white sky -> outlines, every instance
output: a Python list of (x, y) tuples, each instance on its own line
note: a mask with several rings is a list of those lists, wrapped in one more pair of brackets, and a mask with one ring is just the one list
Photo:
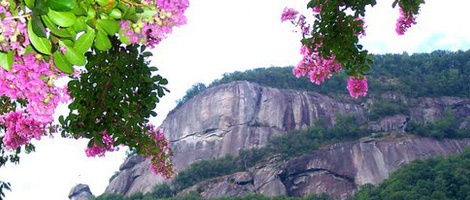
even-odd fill
[[(284, 7), (304, 8), (308, 1), (250, 0), (229, 1), (225, 0), (192, 0), (190, 7), (187, 11), (188, 24), (176, 30), (156, 48), (153, 62), (160, 70), (161, 75), (169, 79), (171, 93), (164, 97), (157, 107), (158, 117), (152, 121), (158, 125), (175, 105), (175, 101), (183, 96), (188, 88), (195, 83), (200, 82), (207, 84), (213, 80), (220, 78), (223, 73), (262, 67), (295, 65), (299, 60), (300, 36), (293, 32), (289, 23), (281, 24), (280, 16)], [(124, 158), (124, 150), (114, 153), (109, 153), (105, 158), (86, 158), (84, 151), (86, 141), (65, 140), (58, 136), (53, 139), (44, 139), (35, 143), (37, 152), (27, 155), (22, 155), (20, 165), (10, 165), (0, 169), (0, 180), (11, 182), (13, 191), (7, 193), (6, 200), (27, 200), (46, 199), (59, 200), (66, 199), (71, 188), (78, 183), (87, 183), (95, 195), (102, 194), (112, 174), (117, 171)], [(366, 31), (367, 36), (362, 39), (364, 46), (372, 53), (430, 52), (437, 49), (454, 50), (468, 50), (470, 46), (470, 28), (467, 15), (470, 1), (464, 0), (428, 0), (422, 9), (416, 24), (403, 36), (397, 36), (395, 32), (395, 22), (398, 15), (397, 9), (391, 9), (392, 0), (381, 0), (378, 5), (368, 11), (366, 19), (368, 27)]]

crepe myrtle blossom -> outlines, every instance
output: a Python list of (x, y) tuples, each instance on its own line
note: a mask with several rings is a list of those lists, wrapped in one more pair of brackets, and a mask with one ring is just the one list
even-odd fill
[(404, 34), (412, 25), (416, 24), (416, 19), (413, 15), (409, 13), (405, 13), (402, 8), (399, 8), (400, 15), (396, 23), (396, 31), (398, 35), (404, 35)]
[(286, 8), (288, 7), (284, 8), (283, 12), (281, 16), (281, 22), (287, 21), (291, 21), (297, 18), (297, 16), (299, 12), (291, 8)]
[(114, 139), (109, 135), (108, 135), (106, 130), (103, 131), (99, 133), (102, 135), (101, 144), (102, 145), (97, 144), (96, 140), (92, 146), (93, 147), (87, 147), (85, 151), (87, 156), (90, 157), (97, 157), (95, 156), (103, 157), (107, 151), (110, 152), (116, 151), (120, 148), (114, 146)]
[(162, 129), (156, 129), (152, 126), (149, 126), (149, 130), (148, 132), (153, 138), (155, 142), (155, 145), (159, 151), (156, 153), (152, 153), (146, 158), (150, 160), (150, 168), (153, 173), (162, 175), (165, 178), (170, 178), (175, 172), (172, 166), (171, 157), (173, 154), (172, 150), (170, 149), (170, 145), (169, 141), (165, 138), (164, 133)]
[(357, 98), (360, 96), (366, 96), (368, 89), (367, 78), (364, 76), (360, 77), (356, 77), (352, 76), (350, 78), (349, 76), (347, 88), (351, 97)]

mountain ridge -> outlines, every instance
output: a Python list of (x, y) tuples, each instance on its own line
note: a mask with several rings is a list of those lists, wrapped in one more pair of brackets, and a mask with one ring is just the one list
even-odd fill
[[(245, 81), (238, 81), (213, 88), (210, 88), (191, 99), (169, 116), (162, 125), (175, 150), (174, 164), (177, 170), (182, 170), (188, 167), (190, 163), (203, 159), (219, 158), (228, 153), (236, 155), (240, 149), (260, 148), (268, 144), (270, 136), (286, 134), (289, 130), (306, 128), (313, 125), (319, 119), (323, 119), (327, 124), (334, 125), (338, 113), (343, 114), (351, 113), (361, 118), (366, 118), (366, 112), (374, 103), (367, 100), (356, 104), (338, 101), (317, 93), (286, 90), (264, 87)], [(386, 94), (382, 98), (397, 99), (404, 98), (405, 102), (419, 106), (410, 110), (408, 114), (395, 114), (376, 120), (374, 125), (377, 132), (390, 132), (403, 133), (404, 125), (410, 118), (431, 121), (443, 116), (446, 108), (450, 107), (461, 118), (468, 118), (470, 106), (469, 99), (452, 97), (428, 98), (409, 99), (395, 94)], [(115, 193), (128, 196), (137, 192), (147, 193), (152, 191), (154, 186), (164, 182), (164, 180), (151, 174), (145, 161), (129, 168), (123, 169), (118, 176), (112, 180), (105, 193)], [(230, 132), (230, 137), (224, 137)], [(234, 129), (234, 125), (241, 126)]]

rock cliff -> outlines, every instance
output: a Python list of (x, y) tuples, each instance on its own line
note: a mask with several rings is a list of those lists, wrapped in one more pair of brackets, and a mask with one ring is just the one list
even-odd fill
[[(353, 114), (364, 121), (369, 106), (375, 102), (373, 100), (360, 104), (339, 101), (317, 93), (269, 88), (245, 81), (239, 81), (207, 89), (187, 102), (165, 119), (160, 127), (164, 129), (167, 138), (171, 141), (174, 152), (173, 162), (177, 171), (183, 170), (197, 160), (221, 157), (226, 154), (237, 154), (240, 149), (265, 147), (272, 136), (284, 134), (291, 130), (309, 127), (319, 118), (329, 125), (335, 125), (338, 114)], [(245, 191), (255, 191), (268, 195), (288, 194), (296, 196), (325, 191), (341, 197), (349, 194), (364, 183), (376, 183), (384, 179), (392, 171), (403, 164), (415, 159), (433, 155), (442, 155), (459, 152), (468, 142), (446, 140), (442, 141), (409, 138), (399, 141), (374, 141), (337, 144), (330, 149), (317, 152), (299, 160), (273, 162), (256, 170), (227, 177), (224, 180), (234, 183), (243, 183), (240, 191), (229, 190), (235, 194)], [(450, 108), (460, 117), (470, 117), (470, 100), (450, 97), (411, 99), (387, 93), (383, 98), (395, 99), (414, 106), (410, 110), (410, 115), (394, 115), (369, 123), (370, 129), (379, 132), (402, 131), (410, 118), (426, 121), (431, 121), (442, 115), (445, 108)], [(138, 192), (146, 193), (151, 191), (155, 185), (165, 180), (152, 174), (148, 167), (148, 162), (137, 156), (132, 156), (121, 166), (119, 175), (111, 181), (105, 192), (128, 195)], [(206, 197), (217, 196), (222, 191), (219, 187), (214, 195), (208, 189)], [(354, 168), (340, 168), (343, 166), (354, 166)], [(338, 189), (330, 191), (333, 187)]]
[(242, 195), (249, 193), (257, 193), (269, 196), (278, 196), (282, 195), (295, 196), (302, 196), (310, 194), (318, 194), (327, 193), (337, 198), (346, 199), (361, 186), (368, 183), (376, 184), (388, 178), (389, 174), (398, 168), (414, 160), (427, 158), (431, 156), (444, 155), (459, 153), (466, 147), (470, 147), (470, 139), (458, 140), (439, 140), (406, 136), (399, 138), (389, 137), (375, 140), (371, 138), (360, 141), (338, 143), (306, 155), (286, 160), (274, 157), (270, 160), (255, 166), (245, 172), (241, 172), (205, 181), (184, 190), (180, 195), (193, 190), (198, 191), (205, 198)]
[(69, 193), (68, 198), (71, 200), (90, 200), (94, 199), (94, 196), (91, 191), (88, 185), (84, 184), (77, 184), (77, 185), (73, 187)]

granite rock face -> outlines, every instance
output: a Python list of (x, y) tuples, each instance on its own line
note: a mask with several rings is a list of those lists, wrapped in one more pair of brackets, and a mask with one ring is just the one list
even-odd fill
[(349, 103), (338, 102), (326, 96), (318, 94), (291, 90), (284, 90), (265, 87), (244, 81), (240, 81), (208, 89), (187, 102), (164, 120), (161, 126), (172, 143), (172, 147), (175, 153), (174, 158), (174, 165), (179, 170), (184, 169), (197, 160), (221, 157), (227, 154), (237, 154), (240, 149), (258, 148), (266, 145), (271, 137), (284, 134), (288, 131), (295, 129), (306, 128), (312, 125), (319, 118), (323, 119), (329, 124), (334, 124), (337, 115), (352, 113), (363, 116), (362, 106)]
[(94, 199), (94, 197), (88, 185), (84, 184), (77, 184), (77, 185), (73, 187), (69, 193), (68, 198), (71, 200), (90, 200)]
[[(173, 161), (176, 171), (182, 171), (192, 163), (199, 160), (222, 157), (226, 154), (236, 155), (240, 149), (261, 148), (274, 136), (285, 134), (290, 130), (306, 128), (313, 125), (317, 119), (321, 119), (328, 125), (334, 125), (338, 115), (353, 114), (360, 120), (365, 120), (369, 105), (374, 103), (373, 99), (361, 104), (342, 102), (317, 93), (270, 88), (244, 81), (239, 81), (206, 89), (167, 116), (160, 127), (164, 129), (166, 136), (171, 142), (174, 153)], [(400, 142), (393, 140), (388, 143), (367, 139), (357, 143), (341, 143), (332, 146), (330, 151), (318, 153), (326, 166), (310, 168), (306, 166), (319, 166), (319, 163), (311, 164), (300, 162), (283, 165), (279, 162), (274, 162), (251, 172), (252, 182), (240, 185), (230, 181), (230, 185), (212, 186), (217, 189), (216, 194), (207, 190), (207, 197), (217, 196), (223, 193), (221, 187), (235, 189), (234, 195), (253, 190), (266, 195), (292, 195), (297, 196), (325, 191), (339, 197), (347, 196), (360, 185), (367, 183), (377, 183), (387, 177), (389, 172), (412, 160), (426, 156), (459, 152), (461, 147), (453, 143), (448, 147), (436, 141), (426, 144), (422, 143), (428, 139), (410, 138)], [(369, 128), (380, 134), (394, 132), (403, 132), (409, 120), (432, 121), (442, 116), (446, 108), (450, 108), (458, 118), (470, 118), (470, 99), (450, 97), (409, 99), (395, 94), (387, 94), (380, 98), (400, 101), (411, 107), (408, 114), (399, 114), (385, 117), (369, 123)], [(149, 162), (137, 156), (132, 156), (121, 165), (119, 175), (111, 181), (105, 192), (120, 194), (127, 196), (137, 192), (147, 193), (151, 191), (155, 185), (167, 181), (159, 176), (153, 174), (149, 168)], [(357, 168), (342, 169), (346, 164)], [(460, 125), (465, 128), (469, 126), (467, 121)], [(425, 149), (435, 144), (437, 149)], [(330, 188), (338, 188), (335, 192)], [(415, 139), (419, 144), (414, 145)], [(293, 166), (303, 166), (298, 168)]]
[(138, 155), (132, 155), (120, 166), (120, 170), (118, 175), (114, 178), (106, 188), (105, 193), (119, 194), (129, 196), (133, 194), (138, 192), (145, 193), (151, 192), (153, 188), (157, 183), (161, 183), (165, 181), (165, 179), (159, 176), (154, 174), (149, 167), (150, 162), (142, 157)]
[[(197, 189), (204, 198), (220, 197), (246, 194), (251, 192), (271, 196), (287, 195), (300, 197), (305, 195), (326, 193), (340, 199), (346, 199), (350, 196), (361, 186), (368, 183), (376, 184), (387, 178), (391, 172), (416, 159), (423, 159), (433, 156), (456, 154), (462, 152), (465, 147), (470, 147), (470, 139), (458, 140), (439, 140), (406, 136), (399, 138), (390, 137), (378, 140), (370, 138), (360, 141), (339, 143), (331, 145), (326, 148), (298, 157), (287, 160), (283, 160), (275, 158), (251, 168), (247, 171), (212, 179), (188, 188), (185, 192)], [(235, 181), (229, 177), (236, 177), (241, 174), (245, 174), (243, 181)]]

